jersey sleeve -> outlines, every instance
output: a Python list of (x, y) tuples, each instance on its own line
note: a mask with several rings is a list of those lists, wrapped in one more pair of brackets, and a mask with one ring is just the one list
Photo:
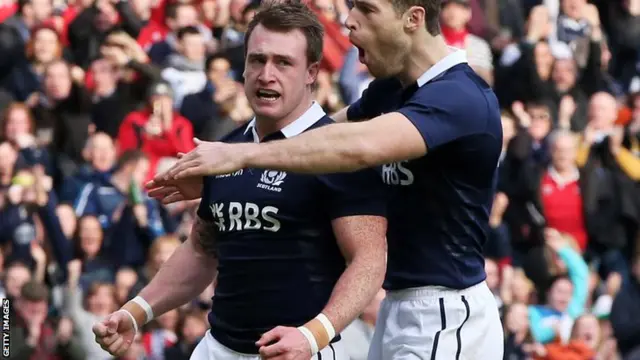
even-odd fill
[(455, 107), (447, 103), (445, 98), (442, 104), (436, 104), (437, 99), (430, 99), (430, 101), (421, 101), (418, 99), (409, 101), (397, 111), (409, 119), (418, 130), (422, 136), (429, 150), (433, 150), (441, 146), (473, 133), (479, 126), (473, 123), (474, 120), (481, 120), (481, 117), (475, 119), (466, 117), (465, 111), (456, 110)]
[(203, 220), (208, 221), (214, 221), (213, 214), (210, 208), (210, 199), (211, 195), (210, 191), (211, 187), (211, 177), (203, 177), (203, 183), (201, 195), (201, 200), (197, 210), (197, 216)]
[(378, 172), (374, 169), (366, 169), (360, 171), (349, 173), (339, 173), (319, 176), (319, 179), (325, 188), (324, 201), (329, 213), (331, 219), (334, 219), (347, 216), (362, 215), (386, 216), (387, 202), (388, 197), (387, 188), (383, 182)]
[(347, 110), (347, 117), (349, 121), (358, 121), (367, 120), (378, 116), (390, 108), (397, 93), (401, 88), (399, 83), (394, 79), (377, 79), (372, 81), (364, 91), (359, 99), (349, 106)]

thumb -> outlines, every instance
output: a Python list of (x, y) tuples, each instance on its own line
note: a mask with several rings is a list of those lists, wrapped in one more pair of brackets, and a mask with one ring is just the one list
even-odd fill
[(123, 314), (118, 312), (109, 316), (105, 321), (105, 325), (107, 328), (107, 333), (111, 335), (117, 333), (118, 328), (121, 320), (120, 316), (125, 314)]
[(194, 138), (193, 140), (196, 145), (200, 145), (202, 142), (201, 140), (195, 137)]

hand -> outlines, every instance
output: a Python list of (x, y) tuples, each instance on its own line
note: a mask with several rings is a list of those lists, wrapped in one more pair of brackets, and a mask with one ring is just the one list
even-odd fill
[(312, 355), (309, 342), (299, 329), (292, 327), (279, 326), (262, 335), (256, 344), (259, 348), (260, 355), (264, 359), (295, 360), (309, 360)]
[(116, 311), (100, 322), (94, 325), (92, 329), (97, 343), (106, 351), (113, 356), (122, 356), (131, 346), (136, 335), (134, 326), (131, 317), (123, 311)]
[(504, 193), (500, 192), (496, 194), (491, 211), (490, 218), (490, 225), (495, 228), (499, 226), (502, 222), (503, 215), (507, 208), (509, 203), (508, 197)]
[(69, 261), (67, 265), (68, 277), (68, 282), (69, 284), (73, 284), (75, 285), (79, 281), (82, 271), (82, 261), (79, 259), (76, 259)]
[(611, 272), (613, 273), (610, 273), (606, 280), (606, 284), (607, 294), (613, 297), (615, 297), (619, 291), (622, 285), (622, 277), (619, 273), (615, 272)]
[(566, 129), (570, 128), (570, 121), (575, 112), (577, 108), (576, 104), (572, 96), (566, 94), (561, 100), (559, 107), (559, 119), (561, 127)]
[(153, 180), (146, 184), (146, 187), (149, 191), (149, 196), (159, 201), (165, 205), (182, 201), (194, 200), (200, 198), (203, 185), (201, 177), (194, 177), (172, 181), (163, 186), (157, 186)]
[(118, 66), (124, 66), (129, 63), (130, 59), (124, 51), (123, 49), (113, 46), (107, 46), (103, 47), (101, 52), (104, 57), (115, 65)]
[(254, 144), (229, 144), (218, 142), (208, 142), (202, 141), (196, 138), (194, 141), (197, 145), (195, 149), (180, 157), (177, 163), (167, 171), (156, 176), (153, 180), (154, 186), (161, 186), (170, 185), (170, 180), (175, 180), (203, 176), (227, 174), (245, 168), (247, 152), (242, 150), (242, 146), (250, 146)]
[(57, 338), (59, 342), (63, 344), (67, 344), (71, 340), (73, 336), (73, 324), (72, 320), (67, 317), (64, 317), (59, 320), (57, 330)]
[(567, 242), (557, 230), (552, 228), (546, 228), (544, 231), (544, 235), (546, 243), (551, 249), (557, 252), (564, 246), (565, 246)]
[(609, 142), (610, 150), (613, 155), (617, 155), (621, 148), (622, 148), (622, 144), (624, 137), (624, 130), (620, 127), (615, 127), (613, 131), (609, 136)]
[(44, 250), (41, 245), (34, 241), (32, 241), (31, 244), (30, 249), (30, 253), (32, 257), (37, 264), (42, 264), (46, 262), (46, 254)]
[(530, 125), (531, 121), (531, 117), (527, 112), (525, 108), (523, 103), (520, 101), (514, 101), (516, 102), (512, 103), (511, 109), (513, 113), (518, 119), (519, 120), (521, 125), (526, 128)]
[(78, 66), (73, 66), (70, 71), (71, 77), (74, 82), (78, 84), (83, 84), (85, 79), (85, 73), (83, 69)]

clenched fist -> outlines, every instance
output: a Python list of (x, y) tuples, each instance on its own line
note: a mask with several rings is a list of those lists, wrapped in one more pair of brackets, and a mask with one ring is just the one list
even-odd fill
[(136, 326), (133, 317), (123, 310), (119, 310), (107, 316), (104, 320), (92, 326), (96, 341), (104, 350), (115, 356), (121, 356), (127, 352), (133, 342), (136, 335)]

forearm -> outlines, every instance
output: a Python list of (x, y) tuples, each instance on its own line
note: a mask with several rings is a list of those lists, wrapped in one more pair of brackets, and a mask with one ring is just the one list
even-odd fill
[(369, 147), (357, 133), (358, 124), (343, 123), (326, 126), (306, 132), (295, 137), (282, 141), (275, 141), (259, 144), (242, 144), (252, 149), (246, 153), (248, 162), (247, 167), (252, 168), (262, 168), (302, 173), (317, 174), (354, 171), (367, 167), (365, 152)]
[(159, 316), (186, 303), (201, 293), (212, 282), (216, 272), (217, 262), (215, 258), (199, 253), (196, 249), (192, 239), (190, 238), (178, 248), (175, 252), (162, 266), (159, 271), (150, 282), (139, 294), (151, 306), (154, 316)]
[(426, 144), (415, 126), (403, 115), (396, 113), (389, 113), (365, 122), (340, 123), (321, 127), (286, 140), (268, 142), (259, 144), (250, 143), (231, 146), (245, 146), (237, 149), (244, 155), (244, 166), (250, 168), (262, 168), (301, 173), (319, 174), (355, 171), (396, 161), (408, 160), (422, 156), (427, 152)]
[(385, 256), (384, 250), (376, 250), (364, 255), (354, 258), (337, 282), (330, 298), (322, 313), (325, 314), (332, 324), (337, 334), (341, 332), (356, 318), (360, 315), (365, 307), (369, 304), (380, 289), (383, 281), (386, 269)]
[[(162, 266), (159, 271), (145, 288), (138, 295), (149, 304), (155, 318), (186, 303), (201, 293), (208, 285), (212, 283), (217, 271), (217, 257), (215, 249), (215, 238), (212, 225), (197, 217), (189, 237)], [(146, 317), (144, 310), (136, 303), (129, 302), (122, 307), (130, 311), (139, 324), (149, 321)]]

